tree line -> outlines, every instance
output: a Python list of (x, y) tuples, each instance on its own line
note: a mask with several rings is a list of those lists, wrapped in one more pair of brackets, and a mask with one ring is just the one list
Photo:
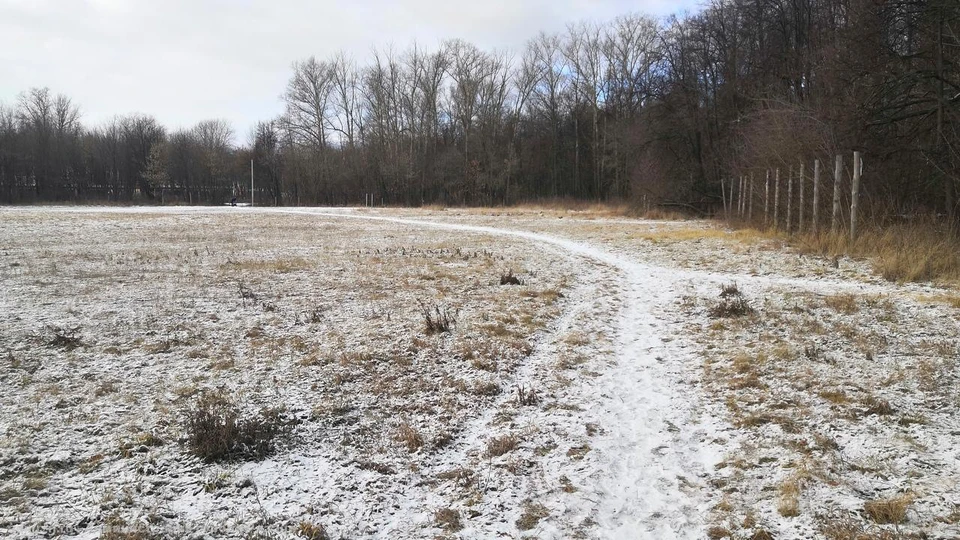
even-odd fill
[(863, 204), (879, 215), (898, 215), (922, 209), (956, 216), (960, 158), (960, 3), (956, 0), (715, 0), (697, 13), (658, 19), (631, 13), (610, 21), (571, 23), (564, 32), (536, 34), (521, 51), (484, 50), (461, 40), (448, 40), (436, 48), (381, 49), (363, 66), (344, 54), (296, 61), (283, 96), (284, 113), (258, 123), (246, 144), (238, 144), (228, 121), (207, 120), (190, 129), (169, 132), (151, 115), (126, 115), (94, 128), (82, 125), (78, 108), (68, 97), (35, 87), (0, 109), (0, 201), (97, 200), (214, 203), (248, 195), (249, 160), (253, 159), (258, 201), (277, 205), (359, 204), (368, 193), (389, 204), (419, 205), (427, 203), (493, 205), (546, 198), (641, 201), (711, 212), (722, 206), (722, 180), (742, 174), (858, 150), (865, 156)]

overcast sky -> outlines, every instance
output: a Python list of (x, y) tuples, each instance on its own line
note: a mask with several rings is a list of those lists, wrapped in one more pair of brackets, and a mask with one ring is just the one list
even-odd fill
[(462, 38), (486, 49), (498, 48), (516, 51), (540, 31), (562, 31), (567, 23), (585, 19), (604, 21), (632, 10), (658, 16), (696, 7), (698, 0), (476, 0), (467, 2), (448, 0), (171, 0), (0, 0), (0, 103), (12, 105), (20, 92), (36, 85), (69, 95), (81, 108), (84, 124), (95, 125), (117, 114), (140, 112), (155, 115), (167, 128), (188, 127), (203, 119), (224, 118), (233, 123), (239, 145), (247, 141), (250, 128), (259, 120), (271, 119), (283, 110), (279, 98), (290, 75), (291, 62), (313, 55), (324, 59), (342, 48), (362, 63), (374, 47), (403, 49), (414, 41), (432, 48), (445, 38)]

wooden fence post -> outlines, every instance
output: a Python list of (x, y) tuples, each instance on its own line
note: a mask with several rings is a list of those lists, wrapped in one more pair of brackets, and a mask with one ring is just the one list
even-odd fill
[(749, 180), (748, 175), (744, 175), (744, 193), (742, 214), (745, 218), (747, 215), (748, 202), (750, 197)]
[(851, 201), (851, 224), (850, 229), (851, 241), (855, 241), (857, 234), (857, 212), (859, 204), (859, 193), (862, 168), (861, 153), (858, 151), (854, 151), (854, 162)]
[(774, 208), (774, 228), (777, 229), (779, 228), (779, 203), (780, 181), (780, 169), (777, 167), (775, 177), (775, 185)]
[(818, 229), (819, 207), (819, 195), (820, 173), (820, 163), (819, 159), (815, 159), (814, 166), (814, 177), (812, 219), (812, 233), (817, 234)]
[(770, 187), (770, 169), (767, 169), (766, 172), (765, 190), (764, 205), (764, 222), (765, 226), (769, 226), (769, 209)]
[(799, 173), (799, 205), (798, 218), (799, 216), (798, 233), (802, 234), (804, 222), (804, 203), (805, 199), (804, 180), (805, 165), (801, 159)]
[(734, 214), (739, 218), (740, 200), (742, 196), (742, 177), (738, 176), (736, 183), (736, 196), (733, 203), (735, 206)]
[(738, 210), (738, 214), (741, 219), (743, 218), (743, 208), (745, 197), (745, 188), (744, 190), (745, 183), (745, 179), (742, 174), (739, 178), (739, 187)]
[(792, 232), (792, 211), (793, 189), (793, 176), (794, 170), (791, 164), (789, 171), (788, 181), (787, 200), (786, 230), (788, 234)]
[(729, 222), (729, 213), (727, 201), (726, 188), (724, 179), (721, 175), (720, 181), (721, 179), (721, 192), (724, 215), (727, 221)]
[(831, 233), (836, 233), (839, 225), (840, 199), (840, 182), (842, 173), (843, 163), (842, 155), (837, 155), (835, 163), (834, 183), (833, 202), (832, 212)]

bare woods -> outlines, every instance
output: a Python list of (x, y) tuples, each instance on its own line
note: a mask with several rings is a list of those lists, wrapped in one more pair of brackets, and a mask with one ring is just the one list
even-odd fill
[(366, 199), (389, 204), (506, 204), (549, 197), (595, 200), (625, 199), (713, 212), (724, 209), (724, 182), (752, 172), (758, 187), (761, 171), (807, 162), (831, 163), (835, 155), (861, 151), (865, 162), (860, 212), (875, 219), (924, 211), (956, 217), (960, 151), (960, 3), (953, 0), (715, 0), (699, 13), (660, 20), (629, 14), (606, 23), (573, 23), (562, 34), (536, 34), (522, 51), (483, 50), (455, 39), (436, 47), (381, 50), (362, 64), (343, 54), (296, 61), (283, 98), (286, 113), (260, 123), (239, 147), (233, 128), (224, 120), (203, 121), (192, 129), (169, 131), (150, 115), (124, 115), (97, 127), (81, 124), (80, 108), (69, 97), (34, 87), (0, 108), (0, 201), (7, 203), (42, 201), (151, 201), (167, 203), (218, 203), (235, 196), (248, 199), (250, 160), (254, 161), (257, 201), (266, 204), (359, 204)]

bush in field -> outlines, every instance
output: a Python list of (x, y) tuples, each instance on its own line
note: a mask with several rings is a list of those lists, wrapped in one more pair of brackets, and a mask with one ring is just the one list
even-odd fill
[(753, 314), (755, 311), (744, 296), (735, 283), (727, 285), (723, 285), (720, 294), (720, 301), (710, 309), (709, 313), (711, 317), (718, 318), (723, 318), (740, 317)]
[(446, 333), (451, 331), (452, 327), (456, 324), (455, 314), (448, 308), (442, 308), (436, 304), (431, 307), (426, 305), (421, 302), (420, 306), (426, 332), (429, 334)]
[(190, 452), (207, 462), (213, 462), (243, 459), (260, 459), (268, 455), (273, 451), (276, 438), (285, 433), (290, 425), (284, 419), (280, 409), (265, 409), (254, 415), (243, 415), (236, 403), (221, 394), (204, 394), (185, 414), (186, 443)]

